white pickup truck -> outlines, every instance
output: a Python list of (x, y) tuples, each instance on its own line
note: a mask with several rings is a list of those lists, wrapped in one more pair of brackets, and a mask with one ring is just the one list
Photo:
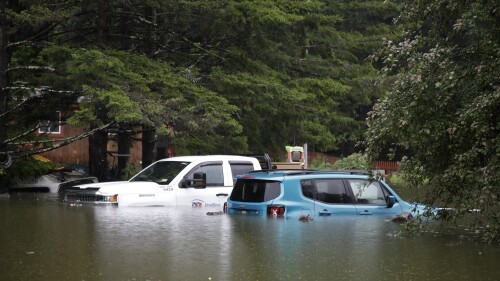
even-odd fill
[[(182, 156), (163, 159), (156, 162), (147, 167), (127, 181), (105, 182), (81, 185), (68, 189), (65, 194), (64, 201), (72, 203), (92, 203), (125, 206), (170, 206), (185, 205), (199, 207), (205, 206), (214, 207), (222, 207), (233, 188), (235, 176), (251, 171), (262, 169), (260, 162), (256, 157), (231, 155), (207, 155), (205, 156)], [(266, 158), (263, 163), (271, 163), (266, 154)], [(263, 168), (268, 169), (269, 166)]]

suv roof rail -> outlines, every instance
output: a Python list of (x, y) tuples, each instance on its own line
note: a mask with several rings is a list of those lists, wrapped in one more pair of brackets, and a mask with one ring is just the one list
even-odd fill
[(285, 175), (294, 174), (306, 174), (310, 173), (317, 172), (317, 170), (310, 170), (306, 169), (300, 170), (295, 170), (277, 169), (264, 169), (260, 170), (255, 170), (247, 172), (247, 174), (260, 173), (264, 173), (262, 172), (269, 173), (281, 173)]
[(366, 171), (360, 170), (323, 170), (318, 172), (331, 173), (339, 173), (344, 174), (361, 175), (369, 175), (370, 173)]
[(356, 170), (303, 170), (299, 171), (290, 171), (285, 174), (288, 175), (293, 175), (308, 174), (312, 173), (317, 174), (342, 174), (361, 175), (369, 175), (369, 173), (364, 171)]
[(268, 169), (264, 169), (262, 170), (258, 170), (247, 172), (249, 174), (256, 173), (260, 173), (264, 172), (269, 173), (281, 173), (285, 176), (297, 175), (316, 174), (341, 174), (362, 175), (370, 175), (369, 172), (364, 171), (360, 170), (315, 170), (311, 169), (297, 170), (286, 170)]

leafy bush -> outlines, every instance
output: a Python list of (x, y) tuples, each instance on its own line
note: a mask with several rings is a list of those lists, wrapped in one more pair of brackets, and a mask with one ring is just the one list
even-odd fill
[(38, 160), (33, 157), (28, 157), (26, 158), (22, 158), (15, 160), (9, 168), (3, 169), (0, 170), (0, 192), (6, 192), (9, 187), (13, 186), (18, 179), (33, 179), (48, 173), (50, 169), (55, 167), (55, 164), (51, 162)]
[(468, 217), (472, 210), (480, 210), (469, 226), (479, 229), (485, 225), (490, 225), (487, 240), (500, 239), (498, 213), (500, 206), (500, 168), (499, 145), (500, 141), (498, 111), (500, 100), (499, 82), (500, 60), (497, 55), (500, 49), (498, 37), (498, 14), (491, 11), (497, 11), (498, 1), (486, 0), (471, 8), (471, 3), (467, 1), (436, 0), (417, 1), (401, 0), (402, 8), (397, 22), (406, 29), (405, 38), (398, 42), (387, 41), (385, 47), (374, 56), (381, 59), (390, 89), (368, 115), (368, 127), (365, 144), (367, 152), (373, 160), (389, 151), (389, 156), (403, 158), (401, 170), (409, 173), (413, 178), (410, 183), (422, 186), (428, 178), (431, 185), (429, 202), (442, 202), (444, 207), (454, 208), (454, 216), (440, 216), (439, 220), (459, 223), (462, 218), (469, 224)]
[(367, 156), (363, 154), (359, 153), (355, 153), (345, 158), (341, 159), (337, 161), (332, 165), (332, 169), (337, 170), (362, 170), (366, 171), (371, 170), (371, 164)]
[(328, 163), (325, 157), (317, 158), (310, 162), (307, 166), (311, 169), (322, 170), (361, 170), (366, 171), (371, 170), (371, 164), (367, 157), (363, 154), (359, 153), (355, 153), (351, 155), (342, 159), (338, 160), (333, 164)]
[(326, 157), (321, 157), (315, 159), (309, 163), (308, 162), (308, 167), (309, 169), (320, 170), (331, 170), (333, 165), (326, 161)]

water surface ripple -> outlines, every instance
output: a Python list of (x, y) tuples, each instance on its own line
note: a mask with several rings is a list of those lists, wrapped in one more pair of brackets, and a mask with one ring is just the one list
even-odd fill
[(401, 226), (379, 217), (332, 217), (318, 218), (309, 222), (226, 215), (208, 216), (207, 211), (220, 211), (216, 209), (181, 207), (148, 207), (126, 208), (64, 204), (56, 197), (44, 194), (0, 197), (0, 280), (204, 280), (500, 280), (500, 246), (476, 242), (458, 235), (429, 233), (413, 237), (403, 237), (398, 234)]

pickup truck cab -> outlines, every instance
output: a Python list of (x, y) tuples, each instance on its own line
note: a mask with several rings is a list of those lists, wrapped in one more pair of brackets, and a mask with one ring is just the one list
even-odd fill
[(182, 156), (163, 159), (156, 162), (147, 167), (127, 181), (105, 182), (81, 185), (71, 188), (66, 192), (64, 201), (72, 203), (92, 203), (125, 206), (175, 206), (179, 205), (199, 207), (222, 207), (233, 188), (235, 181), (234, 177), (255, 170), (261, 170), (261, 166), (256, 157), (252, 157), (233, 155), (207, 155), (205, 156)]

